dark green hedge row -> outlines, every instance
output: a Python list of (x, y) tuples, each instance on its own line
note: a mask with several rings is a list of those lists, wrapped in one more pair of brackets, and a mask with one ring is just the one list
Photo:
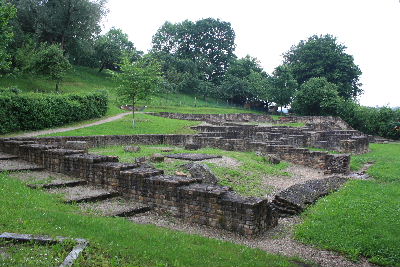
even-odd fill
[(355, 129), (356, 129), (367, 134), (375, 135), (396, 140), (400, 140), (400, 109), (394, 109), (387, 107), (377, 107), (377, 108), (361, 106), (353, 102), (349, 101), (344, 101), (341, 105), (338, 111), (338, 116), (339, 116)]
[(86, 94), (56, 95), (42, 94), (33, 93), (27, 94), (17, 94), (4, 91), (0, 93), (0, 134), (26, 130), (36, 130), (58, 126), (73, 122), (85, 120), (103, 116), (106, 114), (108, 107), (108, 97), (105, 92), (101, 92)]

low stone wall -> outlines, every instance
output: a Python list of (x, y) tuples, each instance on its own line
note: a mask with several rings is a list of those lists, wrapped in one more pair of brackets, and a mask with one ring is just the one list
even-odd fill
[[(30, 143), (34, 141), (43, 144), (63, 147), (69, 141), (86, 141), (89, 147), (93, 147), (115, 145), (122, 145), (137, 144), (152, 145), (163, 144), (181, 146), (188, 144), (194, 144), (200, 147), (211, 147), (218, 148), (230, 151), (258, 151), (267, 154), (273, 154), (282, 159), (293, 163), (321, 169), (328, 173), (349, 173), (349, 166), (350, 156), (346, 154), (332, 155), (326, 152), (314, 151), (296, 146), (292, 145), (286, 145), (279, 142), (269, 141), (258, 141), (251, 138), (244, 138), (234, 132), (226, 132), (226, 135), (218, 133), (214, 135), (209, 133), (194, 135), (136, 135), (116, 136), (56, 137), (7, 139), (3, 139), (3, 143), (0, 143), (0, 149), (6, 153), (19, 154), (13, 152), (14, 146), (7, 148), (7, 144), (15, 142), (18, 144)], [(300, 140), (299, 137), (293, 137), (293, 141)], [(351, 143), (346, 145), (352, 145)], [(48, 147), (49, 149), (54, 147)]]
[(313, 124), (313, 126), (317, 130), (330, 130), (334, 129), (345, 130), (353, 130), (345, 121), (338, 117), (328, 116), (283, 116), (285, 117), (280, 117), (279, 121), (282, 123), (300, 123)]
[(156, 113), (146, 113), (150, 115), (163, 117), (172, 119), (189, 120), (197, 121), (220, 122), (227, 122), (231, 121), (238, 122), (274, 122), (271, 116), (267, 115), (263, 115), (250, 113), (245, 113), (223, 114), (193, 114), (177, 113), (161, 112)]
[[(157, 211), (166, 211), (187, 221), (224, 229), (248, 236), (254, 236), (262, 233), (277, 224), (277, 216), (268, 200), (264, 199), (239, 196), (230, 190), (230, 188), (217, 185), (202, 184), (200, 179), (163, 175), (163, 171), (149, 167), (130, 164), (119, 163), (117, 157), (88, 154), (81, 150), (64, 149), (57, 145), (67, 141), (60, 138), (51, 139), (45, 138), (36, 138), (42, 143), (36, 143), (31, 140), (0, 139), (0, 151), (16, 155), (25, 160), (39, 164), (50, 170), (84, 179), (93, 184), (102, 185), (123, 192), (145, 204), (152, 205)], [(163, 140), (160, 136), (153, 136), (146, 139), (139, 135), (136, 140), (146, 141)], [(167, 137), (164, 140), (169, 140), (175, 143), (182, 139), (178, 137), (174, 139)], [(99, 141), (98, 137), (92, 137), (91, 142)], [(50, 145), (44, 144), (48, 140), (54, 141)], [(104, 140), (99, 143), (104, 145)], [(105, 140), (111, 140), (108, 136)], [(126, 139), (117, 138), (121, 141)]]
[(321, 148), (329, 150), (333, 150), (345, 153), (364, 153), (369, 151), (369, 142), (368, 137), (364, 135), (360, 132), (355, 130), (333, 130), (317, 131), (310, 127), (268, 126), (246, 125), (235, 126), (233, 125), (226, 126), (222, 125), (200, 125), (200, 126), (191, 127), (198, 131), (204, 136), (215, 137), (219, 136), (224, 138), (245, 139), (267, 143), (271, 143), (283, 145), (289, 145), (297, 147), (312, 147)]

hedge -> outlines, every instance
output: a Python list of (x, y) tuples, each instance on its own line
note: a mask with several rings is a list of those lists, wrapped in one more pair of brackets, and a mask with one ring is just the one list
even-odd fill
[(100, 92), (85, 94), (58, 95), (40, 94), (36, 93), (22, 94), (9, 93), (2, 91), (0, 97), (0, 134), (29, 130), (36, 130), (58, 126), (73, 122), (85, 120), (100, 117), (106, 114), (108, 107), (108, 97), (106, 93)]

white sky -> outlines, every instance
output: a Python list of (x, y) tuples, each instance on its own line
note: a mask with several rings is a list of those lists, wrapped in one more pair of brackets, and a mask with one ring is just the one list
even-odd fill
[(122, 0), (109, 0), (108, 7), (110, 11), (104, 23), (105, 31), (113, 26), (122, 29), (139, 50), (146, 52), (150, 49), (152, 37), (165, 21), (169, 21), (173, 23), (180, 22), (186, 19), (194, 21), (204, 18), (212, 17), (230, 22), (236, 34), (236, 56), (242, 57), (248, 54), (259, 59), (265, 70), (269, 73), (282, 62), (282, 53), (288, 51), (290, 47), (314, 34), (331, 34), (337, 37), (339, 42), (344, 44), (349, 48), (345, 51), (354, 56), (355, 62), (362, 70), (361, 82), (363, 83), (364, 94), (359, 98), (361, 105), (376, 106), (388, 105), (393, 107), (400, 106), (400, 45), (400, 0), (250, 0), (244, 1), (230, 0), (203, 0), (199, 1), (177, 0), (146, 0), (142, 1)]

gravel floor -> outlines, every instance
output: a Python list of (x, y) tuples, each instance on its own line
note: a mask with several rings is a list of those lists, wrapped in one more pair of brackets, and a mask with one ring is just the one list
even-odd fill
[(41, 167), (35, 164), (20, 160), (0, 160), (0, 171), (14, 171), (32, 169), (40, 169)]
[(185, 223), (171, 216), (161, 216), (153, 212), (147, 212), (130, 217), (129, 220), (136, 223), (145, 224), (153, 224), (157, 226), (203, 236), (245, 245), (250, 247), (262, 249), (271, 253), (276, 253), (291, 257), (298, 257), (309, 260), (322, 266), (333, 267), (331, 266), (350, 267), (365, 267), (376, 266), (364, 259), (356, 263), (348, 260), (344, 257), (337, 253), (319, 249), (306, 245), (300, 243), (294, 240), (292, 236), (294, 225), (301, 222), (299, 217), (283, 218), (279, 219), (278, 226), (268, 232), (264, 235), (253, 239), (248, 239), (228, 231), (202, 226)]
[(129, 210), (133, 208), (139, 208), (145, 206), (133, 200), (127, 199), (120, 197), (117, 197), (110, 199), (92, 203), (83, 203), (79, 204), (79, 206), (82, 210), (83, 211), (92, 214), (105, 216), (109, 216), (116, 213), (121, 213)]
[(213, 163), (221, 167), (231, 167), (233, 168), (238, 167), (242, 165), (242, 162), (230, 157), (222, 156), (222, 158), (218, 158), (205, 160), (200, 161), (200, 162), (204, 162)]

